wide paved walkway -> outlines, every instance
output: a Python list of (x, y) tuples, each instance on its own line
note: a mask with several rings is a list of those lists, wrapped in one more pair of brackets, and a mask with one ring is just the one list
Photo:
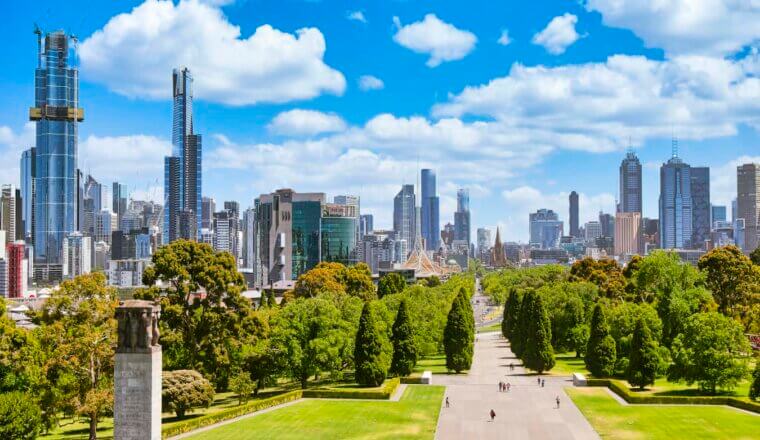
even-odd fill
[[(537, 385), (537, 376), (524, 370), (509, 348), (507, 341), (498, 333), (484, 333), (478, 335), (472, 368), (467, 375), (434, 375), (433, 384), (447, 386), (446, 394), (449, 398), (451, 406), (442, 408), (436, 435), (436, 439), (466, 440), (475, 439), (599, 439), (598, 435), (565, 393), (562, 388), (572, 385), (569, 378), (546, 376), (544, 389)], [(499, 393), (498, 388), (499, 381), (511, 383), (511, 391)], [(492, 408), (496, 414), (495, 422), (490, 422), (489, 412)], [(555, 398), (560, 396), (560, 408), (556, 409)], [(482, 304), (486, 301), (486, 297), (474, 297)], [(512, 372), (509, 368), (510, 362), (516, 365)]]

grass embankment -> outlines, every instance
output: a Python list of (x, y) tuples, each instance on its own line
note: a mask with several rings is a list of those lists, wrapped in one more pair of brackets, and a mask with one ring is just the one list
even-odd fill
[(334, 439), (361, 438), (384, 439), (432, 439), (435, 433), (444, 387), (437, 386), (409, 385), (399, 402), (376, 401), (305, 400), (287, 407), (235, 422), (191, 437), (198, 440), (231, 440), (268, 438), (287, 439)]
[(565, 388), (568, 394), (602, 438), (617, 439), (728, 439), (737, 440), (756, 439), (760, 417), (723, 406), (663, 405), (622, 405), (611, 396), (602, 388)]

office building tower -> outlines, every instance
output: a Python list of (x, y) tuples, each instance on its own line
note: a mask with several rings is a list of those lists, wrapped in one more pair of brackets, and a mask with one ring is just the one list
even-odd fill
[(140, 212), (128, 209), (125, 213), (123, 213), (119, 219), (118, 224), (118, 229), (123, 231), (128, 232), (141, 229), (143, 226), (143, 217)]
[(240, 218), (240, 206), (238, 202), (236, 201), (225, 201), (223, 205), (224, 210), (230, 213), (231, 216), (238, 219)]
[(127, 185), (116, 182), (113, 182), (112, 187), (112, 207), (113, 211), (117, 216), (117, 224), (121, 225), (121, 219), (123, 215), (127, 212), (128, 202), (128, 190)]
[(692, 225), (693, 218), (692, 209), (691, 180), (691, 167), (680, 159), (674, 146), (673, 156), (660, 169), (659, 222), (660, 248), (667, 249), (682, 249), (690, 247), (693, 232)]
[(760, 164), (756, 163), (749, 163), (737, 166), (737, 188), (736, 211), (736, 220), (743, 219), (743, 242), (741, 248), (746, 252), (751, 252), (757, 248), (760, 244)]
[(95, 241), (102, 241), (110, 245), (112, 237), (112, 232), (118, 229), (117, 217), (116, 213), (112, 212), (109, 210), (102, 210), (95, 215), (94, 238)]
[(350, 205), (338, 204), (325, 204), (322, 210), (321, 233), (321, 261), (334, 262), (338, 262), (347, 265), (353, 265), (358, 262), (357, 255), (357, 237), (358, 219), (356, 215), (357, 211)]
[[(736, 198), (732, 200), (731, 209), (731, 221), (733, 222), (738, 218), (737, 213), (737, 200)], [(738, 181), (737, 184), (738, 186)]]
[(214, 213), (213, 236), (213, 246), (216, 251), (221, 252), (227, 252), (237, 259), (238, 247), (237, 239), (238, 225), (239, 222), (234, 210), (225, 210)]
[(587, 242), (594, 242), (598, 237), (602, 236), (602, 229), (601, 225), (599, 221), (590, 221), (584, 224), (584, 229), (585, 235), (584, 237)]
[[(482, 260), (489, 259), (490, 255), (490, 250), (492, 241), (491, 238), (491, 231), (485, 228), (477, 228), (477, 256)], [(497, 229), (497, 235), (498, 233), (498, 227)]]
[(415, 212), (416, 200), (414, 190), (414, 185), (409, 184), (405, 184), (397, 194), (394, 199), (393, 226), (396, 240), (404, 240), (407, 245), (414, 242), (416, 235), (415, 227), (416, 223)]
[(245, 268), (250, 269), (254, 268), (255, 257), (254, 256), (256, 251), (255, 244), (255, 210), (252, 208), (248, 208), (243, 212), (242, 227), (242, 267)]
[(6, 236), (9, 243), (19, 239), (18, 235), (17, 226), (19, 219), (17, 214), (21, 213), (16, 209), (21, 207), (20, 192), (18, 192), (14, 185), (3, 184), (0, 190), (0, 229), (6, 231)]
[(364, 214), (360, 216), (360, 227), (359, 225), (360, 232), (360, 237), (364, 237), (364, 236), (372, 233), (374, 229), (373, 220), (373, 214)]
[(436, 176), (435, 171), (428, 169), (422, 169), (421, 172), (421, 235), (425, 242), (425, 246), (427, 250), (437, 250), (439, 246), (440, 236), (439, 201), (437, 194)]
[(716, 222), (727, 222), (727, 210), (725, 205), (711, 205), (711, 224), (714, 229)]
[(563, 234), (563, 222), (558, 219), (558, 214), (551, 210), (543, 209), (539, 209), (537, 212), (529, 214), (529, 225), (530, 245), (545, 249), (553, 249), (559, 246), (560, 239)]
[(360, 199), (358, 196), (350, 195), (338, 195), (333, 197), (333, 203), (339, 205), (348, 206), (346, 214), (358, 218), (360, 214)]
[(601, 236), (610, 238), (614, 237), (615, 224), (615, 220), (614, 215), (606, 213), (599, 211), (599, 221), (601, 228)]
[(7, 263), (7, 287), (8, 285), (7, 296), (10, 298), (21, 298), (25, 296), (28, 275), (25, 269), (25, 244), (21, 241), (17, 241), (6, 244), (6, 256), (5, 260)]
[(572, 237), (580, 237), (579, 224), (579, 197), (576, 191), (572, 191), (569, 196), (569, 225), (570, 229), (569, 234)]
[(36, 123), (36, 146), (34, 154), (35, 170), (34, 224), (35, 268), (41, 270), (38, 278), (56, 280), (61, 278), (62, 252), (63, 241), (68, 234), (77, 230), (78, 205), (77, 164), (78, 122), (82, 122), (84, 113), (78, 102), (78, 69), (69, 65), (69, 36), (60, 30), (44, 36), (44, 45), (38, 32), (38, 64), (35, 75), (35, 104), (30, 110), (30, 119)]
[(453, 243), (455, 234), (455, 227), (451, 222), (444, 224), (444, 228), (441, 234), (441, 239), (446, 248), (450, 249)]
[(256, 211), (255, 232), (256, 236), (257, 262), (260, 267), (260, 276), (257, 282), (260, 286), (278, 282), (291, 281), (320, 263), (320, 247), (322, 207), (325, 202), (325, 193), (297, 193), (290, 189), (280, 189), (273, 193), (260, 195), (255, 201)]
[(469, 190), (464, 188), (457, 191), (457, 210), (454, 215), (454, 240), (466, 242), (468, 249), (471, 242), (470, 230), (471, 226), (470, 220), (471, 220), (469, 204)]
[(202, 197), (202, 202), (201, 227), (210, 230), (213, 226), (213, 215), (216, 210), (215, 199), (208, 197)]
[(629, 151), (621, 163), (619, 170), (619, 195), (620, 199), (618, 209), (619, 212), (642, 212), (642, 166), (637, 156), (633, 151)]
[(614, 245), (614, 254), (617, 256), (625, 256), (637, 254), (641, 254), (642, 233), (641, 229), (642, 223), (640, 212), (620, 212), (615, 216)]
[(745, 219), (741, 218), (737, 218), (733, 223), (733, 233), (734, 241), (737, 247), (741, 249), (746, 251), (748, 248), (746, 241)]
[(20, 162), (20, 188), (22, 203), (22, 229), (23, 239), (31, 243), (33, 239), (33, 212), (35, 188), (36, 165), (34, 160), (36, 148), (32, 148), (25, 150), (22, 154)]
[(73, 278), (77, 276), (83, 275), (91, 272), (92, 254), (92, 246), (91, 237), (87, 237), (78, 232), (70, 233), (64, 240), (63, 249), (63, 278)]
[(704, 249), (706, 240), (709, 240), (711, 228), (710, 214), (710, 181), (709, 168), (705, 167), (691, 167), (690, 179), (692, 202), (692, 227), (691, 248), (698, 249)]
[(144, 259), (149, 259), (152, 254), (150, 239), (150, 234), (148, 228), (136, 229), (127, 232), (120, 230), (116, 230), (112, 232), (110, 251), (111, 260)]
[(95, 222), (95, 215), (103, 209), (102, 198), (103, 192), (102, 185), (95, 180), (91, 175), (88, 175), (86, 179), (84, 187), (83, 210), (83, 219), (81, 228), (81, 232), (85, 235), (90, 236), (94, 236)]
[(193, 132), (193, 117), (192, 104), (193, 98), (192, 85), (193, 79), (187, 67), (173, 70), (173, 105), (172, 156), (165, 158), (165, 201), (163, 235), (164, 242), (168, 243), (181, 238), (184, 239), (197, 240), (198, 231), (203, 227), (202, 216), (202, 137)]

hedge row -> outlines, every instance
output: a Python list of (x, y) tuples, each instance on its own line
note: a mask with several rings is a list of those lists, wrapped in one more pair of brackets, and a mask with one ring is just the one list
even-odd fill
[(323, 398), (346, 399), (361, 399), (386, 400), (390, 398), (400, 383), (400, 379), (397, 377), (385, 381), (383, 385), (379, 390), (375, 389), (361, 390), (363, 389), (343, 389), (321, 388), (302, 390), (303, 397), (308, 398)]
[(415, 376), (411, 376), (401, 377), (400, 379), (400, 383), (403, 384), (423, 384), (421, 375), (417, 375)]
[(302, 398), (302, 390), (295, 390), (272, 397), (253, 401), (206, 415), (195, 418), (182, 422), (178, 422), (162, 429), (162, 437), (165, 438), (171, 437), (217, 423), (271, 407)]
[(662, 396), (646, 395), (632, 392), (628, 386), (621, 381), (612, 379), (587, 379), (587, 386), (607, 387), (624, 399), (627, 403), (634, 404), (656, 404), (701, 405), (725, 405), (734, 407), (757, 413), (760, 413), (760, 403), (740, 399), (735, 397), (727, 396)]

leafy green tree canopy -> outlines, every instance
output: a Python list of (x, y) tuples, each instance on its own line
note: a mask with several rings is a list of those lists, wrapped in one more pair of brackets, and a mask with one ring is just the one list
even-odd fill
[(194, 408), (207, 407), (213, 402), (214, 396), (214, 390), (209, 381), (202, 376), (199, 372), (192, 370), (176, 370), (162, 372), (162, 404), (164, 408), (175, 412), (178, 418), (184, 418), (185, 414)]

